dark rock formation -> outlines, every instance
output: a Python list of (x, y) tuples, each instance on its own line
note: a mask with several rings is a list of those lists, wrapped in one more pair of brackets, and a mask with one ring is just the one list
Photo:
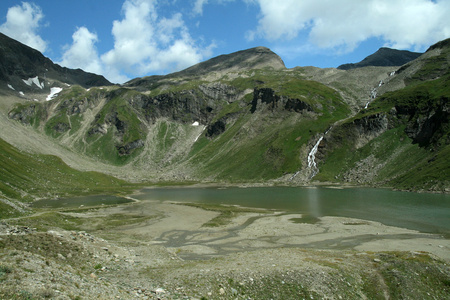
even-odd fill
[(360, 136), (369, 136), (374, 137), (380, 135), (388, 129), (389, 125), (388, 116), (384, 113), (379, 113), (371, 115), (358, 119), (354, 120), (353, 123)]
[[(425, 111), (413, 110), (400, 110), (399, 115), (405, 114), (409, 120), (405, 129), (405, 133), (413, 140), (413, 143), (418, 143), (421, 147), (436, 143), (444, 134), (449, 125), (450, 107), (450, 99), (443, 99), (436, 107), (429, 107)], [(448, 135), (444, 141), (445, 145), (450, 143), (450, 138)]]
[(80, 69), (71, 69), (63, 67), (53, 63), (50, 59), (44, 56), (38, 51), (0, 33), (0, 81), (5, 83), (2, 87), (10, 83), (15, 87), (25, 91), (31, 89), (22, 81), (38, 76), (41, 82), (45, 79), (51, 79), (56, 80), (73, 85), (77, 84), (83, 87), (87, 88), (95, 86), (106, 86), (112, 84), (102, 76), (87, 72)]
[(8, 113), (8, 117), (11, 119), (16, 120), (26, 125), (34, 125), (32, 124), (35, 119), (39, 109), (38, 104), (33, 103), (33, 104), (28, 105), (20, 108), (17, 108)]
[(226, 127), (226, 123), (221, 119), (212, 124), (207, 127), (206, 132), (206, 137), (211, 138), (213, 138), (219, 135), (225, 131)]
[(313, 111), (310, 105), (298, 99), (294, 99), (283, 96), (276, 95), (275, 91), (269, 88), (256, 88), (254, 91), (253, 98), (250, 111), (253, 113), (258, 109), (264, 107), (272, 111), (277, 110), (282, 110), (300, 112), (305, 111)]
[(422, 55), (422, 53), (412, 52), (404, 50), (399, 50), (387, 48), (383, 47), (373, 54), (367, 57), (361, 61), (357, 63), (353, 63), (345, 64), (338, 66), (338, 69), (345, 70), (370, 66), (401, 66), (417, 58)]
[(120, 156), (130, 155), (133, 151), (133, 150), (144, 147), (144, 141), (140, 139), (134, 141), (124, 145), (116, 145), (116, 147), (118, 151)]
[(71, 129), (69, 125), (69, 124), (61, 122), (60, 122), (56, 124), (55, 125), (53, 128), (54, 131), (58, 133), (63, 133)]

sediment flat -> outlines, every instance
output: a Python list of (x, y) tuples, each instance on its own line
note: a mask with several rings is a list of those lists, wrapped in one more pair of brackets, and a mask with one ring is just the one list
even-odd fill
[[(429, 294), (440, 298), (448, 296), (450, 291), (446, 284), (450, 278), (450, 241), (442, 236), (397, 227), (387, 226), (377, 222), (341, 217), (321, 217), (312, 222), (301, 215), (281, 211), (259, 210), (231, 213), (224, 225), (206, 226), (212, 220), (220, 216), (221, 212), (169, 202), (142, 200), (133, 203), (110, 207), (56, 212), (54, 216), (60, 216), (62, 223), (44, 232), (29, 230), (7, 221), (0, 227), (0, 242), (3, 246), (0, 256), (0, 266), (12, 272), (4, 274), (0, 294), (4, 297), (21, 290), (26, 290), (35, 295), (51, 294), (55, 299), (66, 299), (72, 297), (106, 299), (133, 299), (137, 298), (156, 299), (257, 299), (321, 298), (340, 299), (372, 297), (388, 298), (399, 293), (404, 297)], [(80, 230), (64, 230), (62, 224), (76, 222)], [(435, 278), (432, 282), (425, 278)]]

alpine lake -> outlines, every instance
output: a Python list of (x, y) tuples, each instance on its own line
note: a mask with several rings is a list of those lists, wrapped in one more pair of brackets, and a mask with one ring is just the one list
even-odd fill
[(143, 189), (129, 198), (100, 195), (52, 200), (41, 200), (34, 203), (33, 207), (46, 208), (77, 207), (86, 206), (121, 204), (132, 202), (130, 198), (142, 201), (152, 201), (237, 206), (282, 211), (289, 214), (301, 214), (302, 218), (296, 221), (313, 223), (324, 216), (343, 217), (379, 222), (385, 225), (409, 229), (425, 233), (441, 234), (446, 238), (450, 238), (450, 194), (438, 194), (395, 191), (389, 189), (371, 188), (303, 187), (175, 187), (169, 188), (149, 188)]

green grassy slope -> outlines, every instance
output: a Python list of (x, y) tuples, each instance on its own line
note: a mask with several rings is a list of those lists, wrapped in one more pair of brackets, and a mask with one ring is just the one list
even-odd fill
[(95, 172), (83, 172), (73, 169), (68, 166), (59, 158), (54, 156), (29, 154), (20, 151), (0, 138), (0, 195), (2, 198), (18, 200), (22, 202), (29, 202), (37, 198), (49, 198), (70, 196), (88, 194), (111, 193), (117, 193), (121, 191), (129, 191), (132, 187), (127, 183), (110, 176)]
[[(357, 183), (384, 184), (404, 189), (445, 191), (450, 185), (450, 126), (449, 122), (450, 76), (447, 74), (436, 79), (427, 81), (415, 81), (403, 89), (385, 94), (372, 103), (367, 110), (363, 110), (353, 118), (348, 120), (333, 131), (331, 140), (335, 143), (326, 154), (320, 166), (321, 171), (315, 179), (331, 181), (342, 181), (349, 180)], [(389, 120), (389, 129), (371, 141), (363, 147), (357, 148), (355, 143), (356, 139), (353, 132), (356, 121), (373, 116), (378, 114), (385, 114)], [(352, 169), (359, 169), (361, 174), (349, 176)]]

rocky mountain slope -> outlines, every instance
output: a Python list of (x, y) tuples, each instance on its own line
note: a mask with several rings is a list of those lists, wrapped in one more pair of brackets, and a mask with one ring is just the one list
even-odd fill
[[(48, 102), (46, 92), (34, 87), (37, 101), (19, 96), (10, 87), (2, 90), (2, 125), (17, 129), (15, 136), (3, 130), (0, 137), (21, 150), (31, 146), (27, 135), (37, 136), (45, 142), (38, 145), (33, 142), (33, 151), (60, 156), (69, 166), (84, 170), (94, 170), (131, 181), (158, 182), (187, 182), (196, 181), (304, 184), (313, 181), (394, 186), (402, 189), (449, 191), (448, 69), (450, 48), (447, 40), (435, 45), (418, 58), (402, 66), (375, 67), (371, 66), (348, 70), (307, 68), (286, 69), (281, 59), (267, 48), (260, 47), (217, 57), (182, 71), (164, 76), (153, 76), (135, 79), (121, 86), (105, 86), (86, 89), (86, 82), (66, 87)], [(32, 191), (18, 187), (18, 194)], [(16, 76), (24, 83), (22, 73)]]
[(43, 55), (38, 51), (23, 44), (0, 33), (0, 81), (1, 83), (0, 90), (11, 90), (26, 98), (35, 97), (42, 101), (42, 94), (50, 94), (52, 88), (66, 88), (71, 85), (79, 85), (85, 88), (96, 86), (106, 86), (112, 84), (102, 76), (86, 72), (80, 69), (71, 69), (59, 66)]
[(361, 61), (357, 63), (351, 63), (345, 64), (338, 66), (338, 69), (345, 70), (370, 66), (400, 66), (409, 62), (417, 58), (423, 54), (404, 50), (399, 50), (382, 47), (377, 51), (374, 54), (370, 55)]

